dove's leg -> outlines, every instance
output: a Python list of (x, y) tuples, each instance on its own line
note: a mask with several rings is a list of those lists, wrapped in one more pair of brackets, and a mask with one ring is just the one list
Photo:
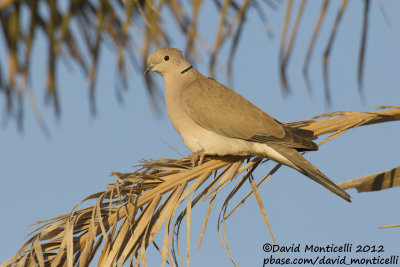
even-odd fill
[(191, 160), (191, 162), (194, 166), (196, 161), (196, 160), (199, 155), (200, 157), (198, 164), (199, 165), (200, 165), (204, 162), (203, 161), (205, 154), (205, 150), (203, 149), (197, 151), (192, 153), (189, 157)]

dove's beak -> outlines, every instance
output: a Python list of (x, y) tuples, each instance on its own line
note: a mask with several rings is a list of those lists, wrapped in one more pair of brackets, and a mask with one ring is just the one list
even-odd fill
[(148, 64), (145, 69), (144, 72), (144, 74), (146, 74), (151, 71), (153, 71), (154, 65), (150, 64)]

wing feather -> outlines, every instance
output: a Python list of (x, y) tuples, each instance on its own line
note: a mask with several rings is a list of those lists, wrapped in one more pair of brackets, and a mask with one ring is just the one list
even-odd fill
[(250, 141), (269, 144), (301, 150), (318, 150), (317, 145), (311, 140), (315, 139), (312, 131), (285, 126), (275, 119), (251, 103), (236, 92), (212, 79), (204, 77), (197, 79), (188, 85), (183, 92), (182, 98), (185, 110), (192, 119), (201, 126), (209, 130), (227, 137), (244, 139)]

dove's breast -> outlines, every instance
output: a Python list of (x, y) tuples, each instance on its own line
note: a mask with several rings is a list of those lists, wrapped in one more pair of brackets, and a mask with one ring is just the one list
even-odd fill
[[(221, 135), (206, 129), (193, 121), (190, 116), (186, 113), (180, 100), (182, 99), (177, 90), (166, 90), (166, 102), (168, 115), (171, 122), (174, 127), (182, 137), (186, 146), (193, 152), (204, 150), (206, 155), (217, 155), (221, 156), (226, 155), (255, 155), (270, 158), (274, 160), (286, 163), (287, 159), (283, 157), (272, 148), (265, 144), (258, 143), (236, 138), (232, 138)], [(287, 162), (288, 165), (292, 163)]]
[(182, 137), (185, 144), (193, 153), (204, 149), (206, 155), (217, 155), (221, 156), (226, 155), (250, 155), (266, 157), (281, 162), (290, 166), (294, 165), (272, 148), (266, 144), (249, 141), (243, 139), (227, 137), (202, 127), (194, 121), (185, 110), (182, 100), (182, 92), (192, 80), (198, 78), (195, 76), (200, 75), (195, 69), (186, 74), (186, 79), (179, 79), (179, 75), (175, 78), (173, 75), (164, 77), (166, 91), (165, 92), (167, 112), (170, 120), (174, 127)]
[(240, 139), (229, 138), (208, 130), (195, 123), (185, 111), (183, 106), (180, 88), (185, 88), (185, 86), (180, 84), (168, 84), (168, 79), (166, 79), (166, 93), (165, 91), (167, 112), (170, 120), (174, 127), (182, 137), (186, 146), (193, 152), (194, 152), (204, 149), (206, 154), (215, 155), (225, 155), (229, 154), (240, 155), (245, 155), (249, 154), (249, 146), (248, 142)]

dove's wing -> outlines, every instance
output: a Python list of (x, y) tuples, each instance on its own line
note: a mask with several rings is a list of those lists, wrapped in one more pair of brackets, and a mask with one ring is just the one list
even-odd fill
[(207, 129), (214, 132), (227, 137), (236, 138), (277, 146), (292, 148), (299, 150), (318, 150), (317, 145), (313, 142), (314, 136), (312, 131), (294, 128), (283, 125), (278, 121), (248, 101), (236, 92), (212, 79), (204, 77), (195, 80), (186, 88), (183, 91), (182, 99), (185, 110), (194, 122)]

